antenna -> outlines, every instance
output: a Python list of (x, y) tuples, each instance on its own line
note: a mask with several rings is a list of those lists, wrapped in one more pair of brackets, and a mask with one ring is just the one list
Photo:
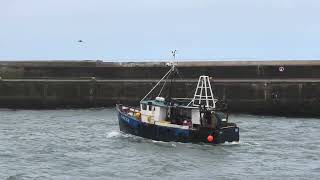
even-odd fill
[(175, 51), (171, 51), (174, 61), (176, 56), (177, 50), (173, 50)]
[(173, 58), (173, 60), (169, 63), (167, 63), (168, 66), (172, 66), (174, 68), (177, 63), (178, 62), (175, 62), (177, 51), (178, 50), (175, 50), (171, 51)]

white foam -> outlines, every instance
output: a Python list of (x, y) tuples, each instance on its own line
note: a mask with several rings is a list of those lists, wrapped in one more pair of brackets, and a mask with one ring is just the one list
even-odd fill
[(234, 141), (232, 142), (225, 142), (220, 145), (235, 145), (244, 144), (239, 141), (238, 142)]
[(176, 147), (177, 145), (175, 144), (179, 142), (168, 142), (162, 141), (152, 140), (152, 143), (162, 146), (169, 147)]
[(120, 137), (121, 135), (122, 134), (118, 131), (114, 131), (116, 130), (109, 132), (106, 136), (107, 138), (111, 138)]

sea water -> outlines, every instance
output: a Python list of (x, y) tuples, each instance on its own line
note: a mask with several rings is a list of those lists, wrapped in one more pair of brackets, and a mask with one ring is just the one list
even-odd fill
[(237, 123), (240, 128), (240, 142), (217, 145), (205, 145), (182, 143), (154, 141), (120, 133), (115, 109), (103, 108), (99, 109), (53, 110), (0, 110), (0, 179), (14, 180), (35, 179), (48, 179), (67, 180), (90, 179), (94, 180), (111, 179), (216, 179), (320, 179), (320, 119), (304, 118), (293, 118), (234, 114), (230, 115), (230, 121)]

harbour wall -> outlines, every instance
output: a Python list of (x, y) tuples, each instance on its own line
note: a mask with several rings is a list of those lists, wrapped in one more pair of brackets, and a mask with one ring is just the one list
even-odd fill
[[(15, 61), (1, 61), (0, 66), (0, 108), (30, 108), (34, 109), (47, 108), (76, 108), (99, 107), (113, 107), (117, 103), (138, 105), (140, 100), (170, 68), (166, 62), (113, 62), (91, 61), (25, 61), (21, 62)], [(174, 84), (173, 96), (182, 98), (192, 97), (200, 75), (208, 75), (213, 77), (212, 84), (214, 93), (219, 99), (227, 102), (231, 112), (293, 116), (319, 116), (320, 95), (320, 61), (192, 61), (176, 63), (180, 74)]]

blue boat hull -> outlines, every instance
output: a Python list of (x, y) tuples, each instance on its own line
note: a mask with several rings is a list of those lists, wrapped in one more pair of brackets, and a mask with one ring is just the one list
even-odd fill
[[(163, 126), (147, 123), (140, 121), (134, 117), (126, 114), (118, 110), (118, 116), (120, 131), (130, 134), (158, 141), (163, 141), (167, 142), (171, 141), (188, 143), (186, 142), (195, 143), (204, 143), (215, 144), (227, 142), (239, 141), (239, 127), (226, 127), (218, 129), (202, 128), (196, 130), (190, 129), (185, 129)], [(210, 135), (214, 137), (214, 139), (212, 142), (208, 142), (207, 137)]]

